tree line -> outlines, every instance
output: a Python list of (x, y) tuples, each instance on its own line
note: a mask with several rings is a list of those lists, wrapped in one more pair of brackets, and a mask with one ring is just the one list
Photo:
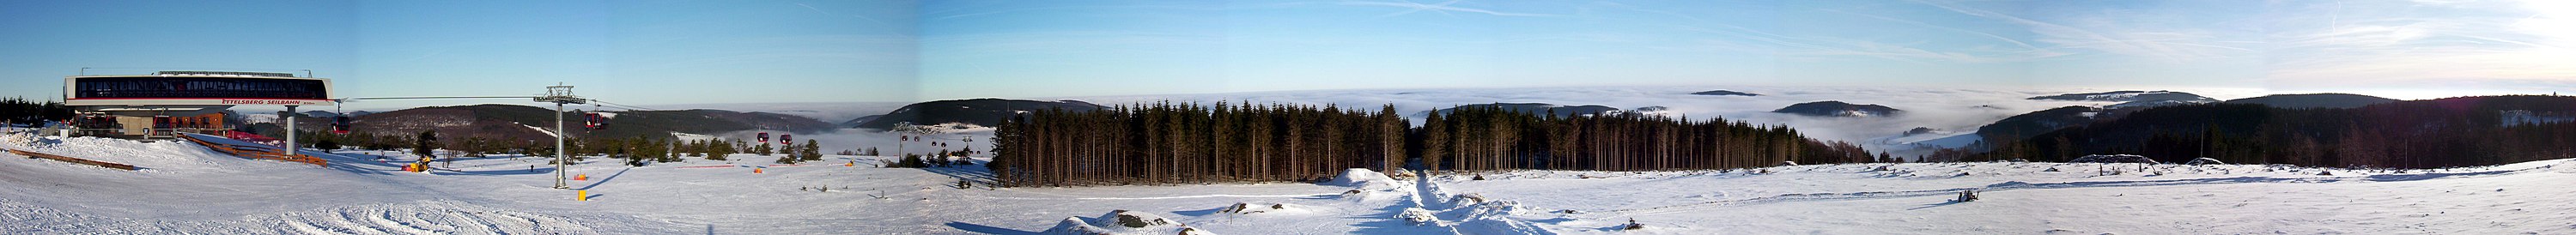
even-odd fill
[(1817, 163), (1879, 162), (1883, 160), (1848, 142), (1810, 140), (1795, 130), (1780, 125), (1756, 125), (1716, 118), (1700, 121), (1687, 118), (1630, 113), (1561, 116), (1532, 114), (1497, 108), (1468, 107), (1455, 109), (1447, 115), (1432, 113), (1425, 117), (1425, 125), (1416, 131), (1423, 163), (1433, 169), (1482, 171), (1487, 170), (1527, 169), (1632, 171), (1745, 168), (1775, 166), (1786, 162)]
[(2136, 154), (2168, 162), (2180, 162), (2202, 157), (2238, 164), (2283, 164), (2336, 167), (2429, 168), (2504, 164), (2576, 156), (2576, 97), (2520, 95), (2467, 97), (2398, 102), (2354, 108), (2285, 109), (2251, 104), (2210, 104), (2161, 107), (2139, 111), (2113, 120), (2104, 120), (2021, 139), (1994, 140), (1985, 153), (1950, 152), (1949, 156), (1933, 156), (1935, 161), (1978, 161), (2025, 158), (2034, 161), (2062, 161), (2090, 154)]
[(1310, 181), (1328, 178), (1348, 168), (1368, 168), (1390, 173), (1410, 168), (1446, 171), (1485, 171), (1515, 169), (1610, 170), (1620, 171), (1736, 168), (1770, 166), (1789, 161), (1812, 163), (1874, 162), (1885, 158), (1871, 156), (1854, 144), (1811, 140), (1783, 126), (1761, 126), (1718, 119), (1701, 121), (1631, 113), (1563, 116), (1517, 112), (1493, 107), (1459, 107), (1446, 114), (1432, 113), (1416, 128), (1389, 104), (1371, 112), (1334, 106), (1169, 103), (1161, 102), (1085, 111), (1037, 110), (1005, 119), (995, 130), (992, 164), (997, 183), (1006, 186), (1054, 186), (1284, 181)]
[(68, 120), (74, 117), (72, 110), (59, 101), (34, 101), (19, 97), (11, 97), (9, 98), (0, 98), (0, 121), (11, 123), (37, 123), (49, 120), (56, 121)]
[(991, 151), (996, 158), (987, 166), (994, 170), (998, 183), (1009, 185), (1077, 185), (1107, 183), (1167, 183), (1310, 180), (1329, 176), (1347, 168), (1393, 169), (1402, 166), (1407, 122), (1392, 115), (1392, 108), (1376, 114), (1325, 107), (1275, 105), (1257, 106), (1248, 104), (1203, 106), (1190, 104), (1159, 103), (1091, 111), (1039, 110), (1009, 118), (997, 126)]

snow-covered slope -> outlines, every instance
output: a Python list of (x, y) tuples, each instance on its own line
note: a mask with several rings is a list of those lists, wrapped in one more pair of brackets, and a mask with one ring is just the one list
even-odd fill
[[(2139, 164), (1999, 163), (1865, 164), (1792, 166), (1741, 171), (1634, 172), (1524, 171), (1484, 175), (1490, 180), (1468, 180), (1463, 176), (1433, 177), (1453, 191), (1478, 193), (1500, 200), (1514, 200), (1535, 210), (1572, 212), (1513, 216), (1550, 230), (1589, 233), (1606, 232), (1633, 219), (1660, 234), (2206, 234), (2381, 234), (2404, 233), (2457, 234), (2560, 234), (2576, 232), (2576, 203), (2563, 199), (2576, 193), (2576, 188), (2561, 185), (2576, 181), (2576, 163), (2554, 160), (2488, 167), (2405, 171), (2326, 169), (2254, 165), (2146, 165), (2141, 172)], [(1957, 193), (1977, 189), (1980, 201), (1952, 202)]]
[[(1292, 183), (996, 188), (980, 183), (991, 175), (979, 166), (915, 169), (875, 168), (876, 156), (835, 156), (802, 165), (770, 164), (775, 158), (739, 153), (726, 162), (701, 159), (630, 167), (593, 156), (566, 173), (589, 176), (568, 186), (590, 193), (589, 201), (575, 201), (573, 190), (556, 189), (546, 159), (506, 155), (433, 164), (441, 169), (426, 173), (400, 172), (394, 163), (414, 159), (400, 150), (322, 153), (331, 166), (243, 159), (213, 154), (188, 143), (0, 134), (0, 147), (137, 165), (143, 170), (125, 171), (0, 154), (0, 229), (7, 234), (169, 233), (268, 234), (546, 233), (551, 234), (1022, 234), (1075, 231), (1151, 234), (1481, 234), (1622, 233), (1676, 234), (1893, 233), (1966, 234), (2082, 233), (2161, 234), (2314, 233), (2576, 234), (2576, 204), (2564, 199), (2576, 193), (2576, 163), (2556, 160), (2488, 167), (2406, 171), (2327, 169), (2253, 165), (2145, 165), (2131, 164), (1965, 163), (1810, 165), (1727, 171), (1635, 172), (1531, 171), (1445, 173), (1428, 178), (1356, 170), (1322, 183)], [(1948, 202), (1961, 190), (1980, 190), (1983, 201)], [(1165, 221), (1129, 227), (1119, 218)], [(1632, 218), (1642, 230), (1623, 230)]]
[[(963, 189), (953, 187), (960, 179), (979, 180), (991, 177), (980, 165), (922, 169), (876, 168), (877, 156), (829, 156), (824, 161), (798, 165), (771, 164), (773, 157), (736, 153), (728, 162), (692, 158), (688, 161), (629, 167), (594, 156), (567, 173), (588, 175), (588, 181), (570, 181), (571, 188), (592, 194), (589, 201), (574, 201), (574, 190), (556, 189), (548, 159), (504, 155), (431, 164), (441, 169), (426, 173), (401, 172), (396, 164), (414, 159), (402, 150), (343, 152), (322, 156), (332, 161), (327, 167), (222, 156), (184, 142), (142, 142), (82, 137), (63, 139), (8, 133), (2, 147), (136, 165), (144, 170), (126, 171), (0, 154), (0, 219), (0, 234), (168, 233), (275, 234), (355, 233), (364, 234), (466, 233), (627, 234), (709, 233), (726, 234), (882, 234), (1029, 233), (1043, 231), (1068, 217), (1096, 216), (1115, 209), (1160, 214), (1189, 227), (1221, 234), (1325, 234), (1338, 233), (1417, 234), (1449, 231), (1450, 227), (1405, 225), (1394, 217), (1412, 192), (1409, 182), (1361, 179), (1347, 186), (1297, 183), (1063, 188), (994, 188), (980, 183)], [(1235, 204), (1285, 206), (1256, 212), (1227, 211)]]

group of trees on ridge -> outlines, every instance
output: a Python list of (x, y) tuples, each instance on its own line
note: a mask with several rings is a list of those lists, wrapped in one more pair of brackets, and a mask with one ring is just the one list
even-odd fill
[(1874, 157), (1853, 144), (1812, 140), (1784, 126), (1760, 126), (1718, 119), (1701, 121), (1631, 113), (1563, 116), (1526, 113), (1497, 108), (1466, 107), (1427, 117), (1423, 126), (1415, 128), (1390, 105), (1368, 112), (1329, 105), (1323, 106), (1229, 104), (1203, 105), (1164, 102), (1147, 105), (1122, 106), (1092, 111), (1039, 110), (1009, 118), (996, 127), (991, 165), (998, 184), (1006, 186), (1051, 186), (1272, 181), (1309, 181), (1330, 177), (1347, 168), (1366, 168), (1395, 173), (1411, 166), (1433, 170), (1478, 171), (1517, 169), (1612, 170), (1622, 171), (1742, 168), (1772, 166), (1789, 160), (1804, 163), (1878, 162), (1893, 159), (1882, 155)]

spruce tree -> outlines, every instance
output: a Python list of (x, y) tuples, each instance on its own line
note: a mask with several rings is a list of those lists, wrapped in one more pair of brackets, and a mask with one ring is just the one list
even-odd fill
[(928, 166), (928, 163), (924, 161), (920, 155), (914, 154), (906, 154), (902, 159), (892, 166), (899, 168), (923, 168)]
[(710, 146), (706, 149), (708, 153), (705, 157), (709, 160), (713, 160), (722, 161), (727, 160), (727, 156), (733, 153), (734, 148), (730, 142), (719, 140), (711, 140), (709, 142)]
[(799, 158), (803, 161), (817, 161), (822, 160), (822, 155), (820, 152), (819, 141), (809, 139), (804, 145), (799, 152), (800, 154)]
[(413, 148), (412, 153), (422, 158), (433, 158), (434, 150), (439, 148), (439, 144), (435, 130), (425, 130), (417, 135)]

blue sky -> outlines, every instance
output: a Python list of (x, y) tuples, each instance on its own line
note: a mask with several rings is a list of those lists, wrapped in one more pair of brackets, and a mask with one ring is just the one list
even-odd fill
[[(2157, 88), (2217, 87), (2269, 89), (2284, 92), (2351, 92), (2405, 98), (2433, 98), (2452, 95), (2576, 91), (2576, 18), (2576, 4), (2554, 1), (1559, 1), (1432, 0), (1226, 1), (471, 1), (458, 2), (328, 1), (165, 2), (0, 0), (0, 75), (18, 83), (51, 84), (83, 67), (307, 70), (338, 81), (345, 96), (520, 95), (558, 81), (580, 86), (581, 94), (632, 104), (907, 101), (983, 97), (1042, 97), (1338, 89), (1727, 85)], [(54, 86), (9, 86), (0, 93), (50, 98)], [(101, 69), (106, 73), (149, 73), (150, 69)]]
[[(333, 79), (343, 97), (534, 95), (559, 82), (577, 86), (576, 93), (628, 105), (707, 103), (892, 101), (917, 99), (914, 2), (561, 1), (224, 1), (8, 1), (0, 2), (0, 75), (15, 83), (43, 84), (0, 88), (7, 96), (58, 97), (60, 77), (78, 74), (81, 67), (98, 67), (91, 73), (136, 74), (179, 69), (282, 71), (312, 70), (315, 76)], [(371, 101), (346, 104), (353, 107), (400, 107), (486, 103), (532, 104), (525, 100), (451, 100), (443, 101)]]
[[(1034, 93), (1071, 95), (1325, 89), (1638, 85), (1763, 85), (2007, 87), (2034, 86), (2118, 89), (2141, 87), (2225, 87), (2301, 91), (2346, 91), (2416, 98), (2500, 92), (2543, 93), (2576, 85), (2576, 35), (2576, 9), (2557, 1), (1602, 1), (1355, 0), (1347, 1), (1134, 2), (988, 1), (938, 2), (923, 4), (922, 79), (928, 90), (964, 90), (1004, 81), (1048, 87)], [(968, 92), (995, 95), (1021, 92)]]

